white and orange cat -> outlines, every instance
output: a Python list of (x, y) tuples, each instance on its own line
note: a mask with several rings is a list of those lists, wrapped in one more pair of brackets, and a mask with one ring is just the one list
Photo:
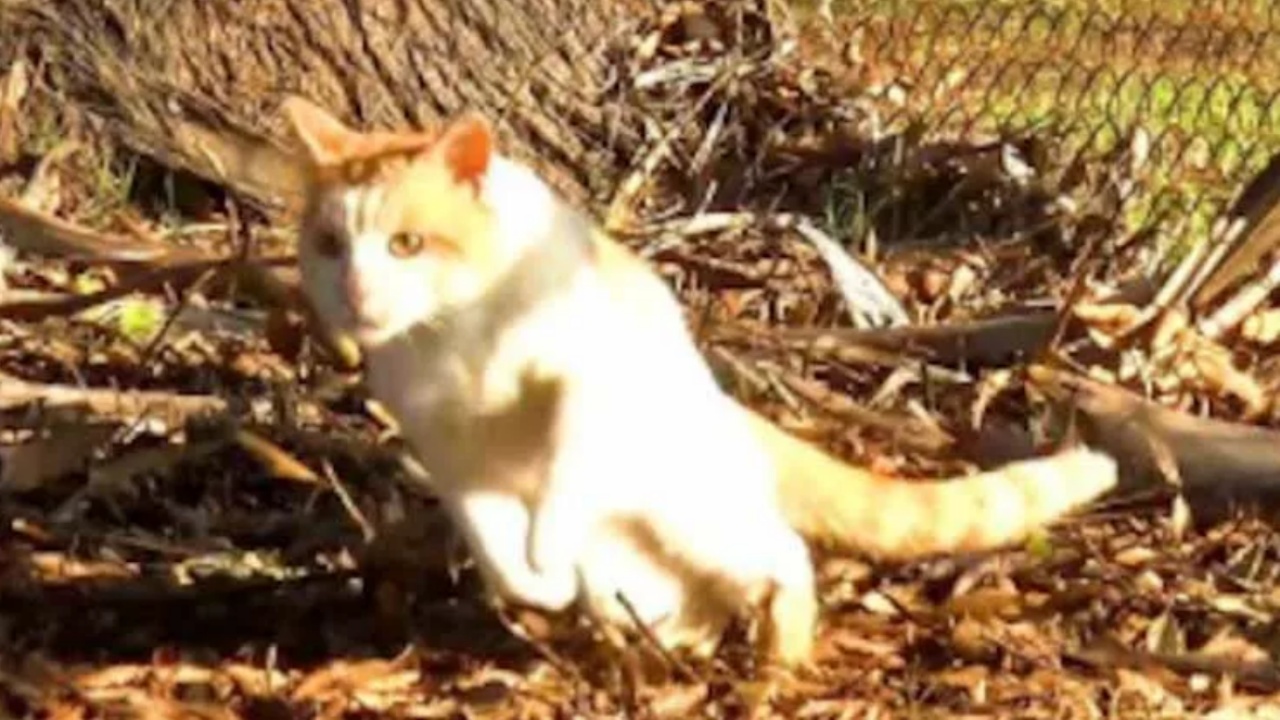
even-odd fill
[(655, 272), (560, 199), (532, 170), (500, 154), (486, 119), (469, 113), (432, 132), (358, 132), (306, 99), (285, 101), (284, 112), (304, 151), (307, 185), (299, 252), (305, 291), (321, 318), (360, 344), (371, 394), (391, 412), (461, 532), (491, 592), (498, 600), (557, 612), (580, 602), (601, 620), (626, 626), (634, 616), (617, 598), (620, 592), (663, 645), (704, 654), (713, 651), (729, 619), (763, 606), (762, 647), (770, 659), (792, 665), (810, 658), (819, 608), (807, 541), (897, 560), (1003, 546), (1112, 488), (1118, 471), (1111, 457), (1081, 447), (964, 478), (926, 482), (882, 477), (846, 463), (778, 428), (722, 391), (691, 338), (675, 295)]

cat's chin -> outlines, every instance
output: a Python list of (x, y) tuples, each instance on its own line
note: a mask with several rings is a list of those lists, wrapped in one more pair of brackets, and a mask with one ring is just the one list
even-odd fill
[(346, 332), (363, 350), (370, 350), (406, 339), (417, 331), (431, 326), (430, 322), (418, 321), (414, 322), (402, 317), (397, 321), (381, 323), (367, 322), (346, 323)]
[(359, 325), (350, 328), (349, 334), (362, 349), (366, 350), (375, 349), (388, 343), (403, 334), (403, 330), (378, 326)]

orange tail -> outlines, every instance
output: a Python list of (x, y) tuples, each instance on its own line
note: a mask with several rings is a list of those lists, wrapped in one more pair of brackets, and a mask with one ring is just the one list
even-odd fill
[(851, 550), (882, 560), (906, 560), (934, 554), (985, 550), (1007, 545), (1110, 490), (1117, 484), (1118, 472), (1114, 459), (1104, 453), (1081, 447), (1042, 458), (1016, 462), (988, 472), (948, 480), (916, 481), (883, 477), (848, 464), (781, 429), (754, 412), (747, 410), (778, 467), (780, 502), (791, 526), (813, 543), (842, 550)]

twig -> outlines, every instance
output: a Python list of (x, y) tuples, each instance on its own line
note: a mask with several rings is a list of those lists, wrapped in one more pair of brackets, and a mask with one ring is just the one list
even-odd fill
[(1215, 339), (1238, 326), (1249, 314), (1264, 302), (1280, 284), (1280, 258), (1274, 262), (1266, 275), (1246, 285), (1215, 312), (1198, 324), (1198, 329), (1206, 338)]
[[(804, 218), (794, 219), (794, 230), (813, 245), (828, 266), (854, 326), (860, 329), (875, 326), (904, 326), (910, 324), (910, 320), (899, 300), (887, 289), (879, 278), (851, 255), (840, 245)], [(777, 222), (787, 222), (790, 216), (779, 216)]]
[(1062, 342), (1073, 315), (1073, 311), (1087, 291), (1090, 271), (1098, 264), (1094, 257), (1102, 243), (1099, 235), (1091, 235), (1074, 262), (1075, 269), (1069, 290), (1065, 297), (1053, 330), (1045, 343), (1035, 355), (1039, 357), (1049, 354)]
[(1229, 220), (1220, 219), (1212, 229), (1210, 241), (1211, 249), (1209, 254), (1198, 266), (1188, 285), (1182, 291), (1177, 299), (1179, 306), (1194, 297), (1201, 287), (1212, 277), (1228, 255), (1238, 244), (1248, 226), (1244, 218), (1234, 217)]
[(676, 118), (669, 123), (665, 133), (645, 156), (637, 168), (620, 183), (617, 191), (605, 214), (604, 228), (611, 233), (623, 233), (631, 225), (635, 211), (634, 206), (636, 199), (653, 178), (662, 162), (670, 156), (676, 140), (685, 129), (696, 124), (694, 120), (708, 102), (730, 82), (736, 78), (734, 73), (721, 70), (715, 80), (708, 85), (707, 89)]
[(0, 586), (0, 605), (14, 610), (29, 606), (47, 612), (51, 604), (77, 608), (93, 608), (98, 611), (111, 606), (119, 607), (180, 602), (206, 602), (232, 600), (240, 596), (262, 593), (276, 593), (295, 588), (304, 588), (317, 585), (328, 585), (345, 590), (348, 582), (358, 576), (358, 571), (349, 569), (323, 571), (296, 577), (253, 576), (245, 578), (216, 578), (188, 585), (178, 585), (160, 577), (145, 576), (123, 581), (98, 582), (86, 588), (87, 583), (78, 583), (65, 586), (47, 585), (32, 587), (16, 584)]
[(783, 381), (787, 387), (827, 413), (862, 426), (876, 428), (890, 433), (896, 441), (907, 447), (928, 452), (938, 452), (955, 444), (955, 438), (943, 431), (914, 419), (894, 417), (865, 408), (847, 397), (830, 391), (816, 383), (793, 376), (784, 376)]
[(1136, 338), (1137, 334), (1170, 309), (1181, 304), (1201, 286), (1223, 254), (1244, 229), (1244, 219), (1238, 218), (1229, 224), (1220, 223), (1216, 226), (1211, 242), (1196, 245), (1167, 279), (1154, 298), (1141, 312), (1134, 322), (1115, 337), (1115, 347), (1123, 347)]
[(731, 325), (717, 326), (706, 332), (706, 338), (713, 343), (727, 343), (751, 347), (774, 347), (800, 353), (810, 360), (830, 361), (852, 366), (864, 366), (883, 367), (909, 371), (917, 382), (926, 375), (932, 380), (956, 384), (969, 384), (974, 380), (970, 373), (922, 360), (897, 351), (855, 341), (858, 331), (842, 336), (817, 330), (758, 328), (751, 324), (739, 322)]
[[(69, 316), (100, 304), (106, 303), (134, 293), (154, 292), (168, 284), (181, 288), (195, 282), (207, 272), (234, 263), (232, 259), (205, 259), (157, 268), (126, 279), (114, 286), (88, 295), (78, 296), (58, 296), (47, 299), (22, 300), (0, 303), (0, 319), (16, 320), (33, 322), (49, 317)], [(288, 265), (294, 262), (293, 257), (274, 257), (258, 261), (268, 266)]]
[(328, 480), (331, 488), (338, 497), (349, 515), (361, 531), (363, 539), (366, 544), (372, 541), (376, 535), (376, 530), (364, 515), (344, 485), (339, 478), (329, 462), (325, 459), (322, 463), (322, 468), (325, 476)]
[(671, 668), (675, 668), (685, 681), (706, 683), (706, 679), (702, 677), (661, 643), (648, 625), (642, 620), (634, 606), (623, 592), (619, 590), (615, 594), (616, 599), (628, 614), (642, 638), (656, 651)]
[(1280, 241), (1280, 154), (1276, 154), (1270, 159), (1267, 165), (1245, 185), (1226, 214), (1228, 218), (1241, 219), (1248, 225), (1247, 229), (1209, 276), (1204, 279), (1192, 300), (1193, 307), (1201, 311), (1214, 301), (1233, 284), (1253, 270), (1254, 265), (1275, 249)]
[(920, 356), (940, 364), (964, 363), (968, 367), (1006, 364), (1012, 356), (1029, 356), (1051, 336), (1058, 315), (1051, 311), (1036, 311), (1027, 313), (1005, 315), (978, 320), (942, 324), (860, 330), (839, 329), (803, 329), (781, 328), (776, 331), (777, 337), (783, 342), (821, 344), (835, 346), (858, 345)]
[[(803, 216), (791, 213), (760, 214), (751, 212), (711, 212), (653, 224), (633, 229), (634, 233), (657, 237), (672, 236), (684, 238), (711, 233), (731, 231), (758, 225), (768, 230), (794, 232), (814, 247), (832, 275), (837, 292), (841, 295), (854, 326), (860, 328), (878, 325), (901, 326), (909, 324), (910, 320), (900, 302), (875, 274), (811, 221)], [(657, 243), (642, 254), (651, 255), (662, 250), (666, 243)]]
[(46, 407), (82, 409), (102, 418), (131, 420), (139, 416), (163, 414), (171, 424), (180, 424), (195, 416), (228, 412), (228, 404), (224, 399), (206, 395), (188, 395), (159, 391), (126, 391), (33, 383), (0, 372), (0, 412), (31, 405), (41, 405)]
[(142, 367), (148, 366), (163, 344), (170, 331), (188, 305), (190, 296), (194, 292), (198, 292), (212, 280), (223, 268), (215, 266), (204, 271), (188, 286), (183, 287), (179, 292), (178, 302), (170, 311), (161, 326), (149, 340), (139, 357), (138, 365)]
[(523, 628), (519, 621), (513, 618), (510, 611), (506, 606), (498, 607), (496, 614), (503, 625), (511, 634), (524, 642), (555, 668), (581, 685), (588, 685), (582, 674), (574, 664), (568, 661), (545, 642), (533, 636)]

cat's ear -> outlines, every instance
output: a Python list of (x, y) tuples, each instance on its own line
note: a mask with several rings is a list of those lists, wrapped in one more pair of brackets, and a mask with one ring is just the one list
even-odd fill
[(314, 164), (323, 165), (333, 162), (350, 146), (356, 133), (328, 111), (311, 101), (296, 95), (289, 95), (282, 101), (281, 110), (293, 135), (302, 145)]
[(445, 128), (437, 143), (436, 149), (458, 183), (478, 185), (487, 172), (492, 158), (494, 142), (492, 127), (486, 118), (478, 112), (469, 112), (458, 117)]

